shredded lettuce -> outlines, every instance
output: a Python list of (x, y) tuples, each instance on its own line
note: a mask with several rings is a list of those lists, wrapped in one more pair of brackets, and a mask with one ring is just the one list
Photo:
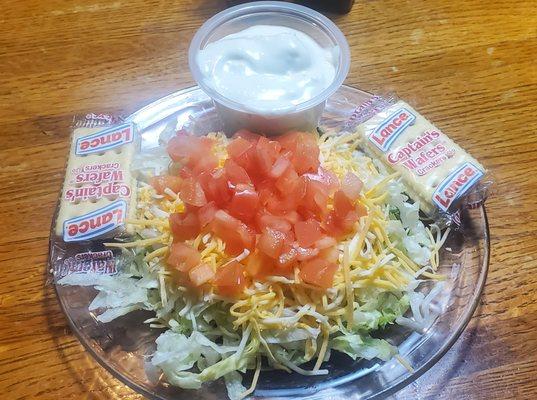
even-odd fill
[(247, 390), (242, 384), (242, 375), (236, 371), (232, 371), (224, 376), (225, 383), (229, 399), (232, 400), (242, 400), (242, 394)]
[(384, 328), (388, 324), (392, 324), (396, 319), (405, 313), (409, 306), (409, 300), (407, 294), (399, 298), (388, 291), (383, 293), (379, 293), (377, 297), (373, 297), (363, 304), (357, 307), (354, 312), (354, 316), (355, 326), (357, 330), (368, 332)]
[(397, 354), (397, 348), (388, 343), (386, 340), (373, 338), (366, 335), (355, 334), (351, 335), (343, 335), (336, 337), (331, 340), (331, 347), (334, 349), (344, 353), (354, 359), (362, 358), (369, 360), (376, 358), (386, 361), (390, 359), (393, 355)]
[(89, 306), (89, 310), (93, 311), (101, 309), (107, 309), (96, 318), (102, 322), (109, 322), (132, 311), (144, 309), (149, 310), (153, 309), (148, 298), (148, 289), (138, 285), (139, 280), (128, 274), (119, 274), (115, 276), (102, 275), (95, 273), (80, 273), (68, 275), (59, 280), (57, 284), (65, 285), (94, 286), (99, 292)]

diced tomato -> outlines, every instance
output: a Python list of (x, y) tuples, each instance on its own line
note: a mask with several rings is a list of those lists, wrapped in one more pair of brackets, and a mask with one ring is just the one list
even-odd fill
[(300, 277), (304, 282), (327, 289), (333, 286), (333, 277), (339, 265), (320, 258), (316, 258), (302, 263), (300, 273)]
[[(245, 130), (241, 130), (234, 135), (235, 139), (233, 142), (239, 140), (239, 143), (234, 143), (228, 151), (229, 156), (240, 166), (248, 171), (251, 179), (252, 178), (257, 175), (256, 154), (256, 144), (260, 136)], [(246, 142), (249, 144), (247, 147)]]
[(276, 188), (283, 194), (288, 194), (295, 190), (295, 189), (300, 182), (300, 178), (293, 167), (290, 165), (275, 182)]
[(301, 202), (301, 205), (316, 215), (324, 215), (327, 210), (328, 194), (328, 190), (326, 186), (320, 182), (314, 180), (306, 179), (306, 193), (304, 197)]
[(292, 162), (298, 174), (302, 174), (308, 172), (317, 172), (320, 164), (319, 157), (319, 153), (320, 153), (316, 138), (312, 134), (304, 133), (299, 133), (297, 136), (297, 141), (292, 160)]
[(319, 167), (317, 173), (307, 173), (302, 176), (304, 176), (311, 180), (317, 181), (321, 183), (325, 186), (328, 193), (332, 194), (339, 189), (339, 181), (336, 175), (330, 171), (322, 167)]
[(193, 178), (187, 178), (182, 182), (181, 189), (179, 196), (185, 203), (198, 207), (204, 206), (207, 202), (206, 197), (200, 182)]
[(238, 165), (233, 159), (226, 159), (224, 166), (224, 172), (227, 179), (230, 183), (234, 186), (238, 184), (252, 184), (251, 180), (248, 174), (242, 166)]
[(344, 218), (349, 212), (354, 211), (355, 208), (351, 200), (346, 196), (342, 190), (338, 190), (334, 195), (334, 208), (336, 215), (340, 218)]
[(282, 215), (289, 213), (296, 210), (299, 205), (304, 197), (306, 193), (306, 183), (302, 179), (298, 179), (292, 186), (282, 192), (279, 191), (275, 193), (273, 191), (273, 195), (272, 204), (270, 208), (267, 204), (267, 209), (268, 209), (275, 214)]
[(248, 257), (247, 262), (245, 269), (249, 276), (255, 277), (259, 277), (269, 275), (273, 273), (274, 269), (274, 261), (269, 257), (263, 253), (256, 250), (253, 254)]
[(291, 210), (282, 215), (283, 219), (284, 218), (292, 225), (299, 221), (300, 217), (300, 216), (297, 211), (293, 210)]
[(170, 227), (174, 237), (174, 240), (178, 241), (182, 241), (195, 238), (201, 231), (200, 222), (196, 214), (192, 213), (172, 213), (169, 218)]
[(161, 175), (150, 178), (150, 183), (153, 187), (157, 193), (161, 195), (164, 194), (164, 189), (168, 188), (174, 192), (179, 193), (181, 186), (182, 180), (180, 177), (171, 175)]
[(255, 233), (243, 223), (226, 212), (222, 210), (218, 210), (215, 214), (212, 224), (212, 231), (223, 240), (226, 245), (226, 253), (233, 256), (242, 253), (245, 248), (250, 249), (252, 248), (255, 240)]
[(244, 275), (244, 267), (237, 262), (234, 261), (226, 265), (219, 267), (216, 272), (214, 282), (217, 292), (221, 295), (228, 297), (237, 297), (243, 292), (246, 285), (246, 279)]
[(180, 162), (190, 167), (192, 167), (202, 158), (208, 154), (212, 153), (213, 140), (206, 137), (199, 137), (187, 135), (179, 135), (170, 139), (167, 146), (168, 155), (176, 162)]
[[(226, 254), (234, 257), (247, 249), (254, 251), (247, 259), (246, 271), (249, 276), (258, 277), (271, 274), (292, 275), (293, 268), (300, 264), (305, 280), (325, 288), (328, 275), (331, 284), (333, 266), (339, 256), (336, 238), (349, 233), (360, 216), (367, 214), (367, 210), (359, 200), (358, 177), (349, 173), (345, 178), (345, 187), (341, 187), (336, 175), (320, 166), (316, 135), (302, 132), (291, 132), (277, 138), (267, 138), (242, 129), (227, 146), (228, 157), (223, 168), (217, 168), (217, 158), (212, 151), (212, 140), (183, 135), (170, 141), (169, 150), (175, 162), (176, 183), (180, 182), (179, 194), (185, 205), (185, 213), (170, 215), (170, 225), (176, 242), (194, 238), (205, 228), (224, 241)], [(218, 274), (225, 275), (227, 266), (213, 276), (211, 268), (198, 263), (191, 271), (190, 279), (194, 286), (201, 285), (213, 280), (218, 292), (229, 296), (243, 291), (243, 286), (238, 292), (217, 284)], [(329, 210), (329, 200), (333, 194), (334, 210)], [(317, 265), (322, 272), (313, 273), (311, 265)], [(234, 268), (242, 271), (245, 267), (235, 262)], [(162, 179), (154, 184), (159, 187), (166, 182)]]
[(253, 133), (250, 131), (246, 129), (242, 129), (238, 131), (233, 135), (233, 139), (239, 137), (247, 140), (251, 142), (255, 142), (259, 139), (260, 135)]
[(271, 169), (269, 174), (271, 178), (278, 178), (290, 167), (291, 163), (288, 158), (282, 155), (282, 156), (278, 157)]
[(257, 248), (263, 253), (274, 259), (277, 259), (281, 253), (283, 246), (285, 242), (285, 236), (282, 232), (269, 228), (267, 228), (260, 236), (257, 241)]
[(240, 157), (245, 153), (251, 148), (253, 147), (253, 144), (249, 141), (240, 136), (230, 142), (227, 147), (228, 156), (235, 160)]
[(322, 234), (320, 224), (317, 220), (313, 219), (309, 219), (306, 221), (300, 221), (294, 224), (294, 231), (298, 242), (301, 247), (308, 247), (312, 246), (315, 242), (322, 238)]
[(198, 287), (213, 280), (215, 274), (212, 268), (207, 264), (203, 263), (194, 267), (190, 270), (188, 274), (191, 281), (193, 285)]
[(368, 215), (368, 211), (366, 207), (363, 203), (359, 201), (356, 205), (356, 211), (359, 218), (363, 216), (367, 216)]
[(354, 227), (354, 225), (359, 219), (359, 217), (356, 211), (349, 211), (343, 218), (339, 218), (341, 228), (342, 228), (345, 233), (348, 233), (352, 231)]
[(209, 201), (214, 201), (218, 206), (223, 207), (231, 199), (232, 193), (225, 175), (223, 169), (218, 169), (210, 173), (206, 171), (200, 174), (198, 178), (201, 185), (205, 193), (206, 197)]
[(351, 201), (355, 201), (359, 197), (363, 184), (361, 180), (354, 174), (349, 172), (344, 176), (342, 184), (341, 189), (344, 193)]
[(277, 267), (281, 273), (281, 271), (287, 271), (291, 272), (294, 264), (296, 263), (298, 255), (296, 248), (290, 247), (280, 254), (277, 260)]
[(229, 207), (229, 213), (234, 216), (245, 222), (250, 221), (256, 214), (259, 201), (259, 195), (251, 185), (238, 184), (235, 188), (235, 192), (231, 200)]
[(267, 213), (263, 213), (257, 215), (256, 221), (258, 230), (262, 232), (267, 228), (271, 228), (281, 232), (286, 232), (290, 231), (292, 227), (289, 221), (284, 217), (271, 215)]
[(196, 162), (193, 168), (193, 174), (198, 175), (203, 172), (212, 172), (218, 165), (218, 159), (214, 153), (211, 152), (206, 154), (198, 160)]
[(339, 237), (345, 233), (341, 226), (336, 215), (335, 211), (330, 211), (322, 223), (322, 227), (325, 232), (329, 235), (333, 237)]
[(218, 209), (214, 201), (212, 201), (201, 207), (198, 211), (198, 217), (200, 225), (203, 228), (213, 220), (215, 214)]
[(301, 132), (293, 131), (292, 131), (276, 137), (275, 139), (279, 142), (282, 147), (282, 149), (287, 150), (291, 152), (295, 152), (298, 137), (302, 134)]
[(319, 251), (319, 258), (321, 258), (329, 262), (336, 263), (338, 262), (339, 258), (339, 251), (336, 246), (332, 246)]
[(331, 211), (323, 222), (322, 226), (326, 233), (334, 237), (339, 237), (349, 233), (353, 230), (355, 224), (359, 219), (358, 215), (356, 211), (350, 211), (342, 217), (337, 214), (336, 211)]
[(336, 246), (337, 242), (333, 237), (327, 236), (323, 236), (323, 237), (315, 242), (315, 247), (321, 250), (331, 247)]
[(297, 213), (298, 212), (301, 219), (306, 220), (310, 219), (311, 218), (317, 218), (318, 215), (312, 211), (308, 208), (303, 205), (299, 205), (297, 209)]
[(242, 253), (246, 249), (251, 249), (253, 245), (255, 238), (255, 234), (250, 231), (245, 225), (241, 225), (238, 231), (234, 232), (228, 231), (226, 236), (222, 237), (226, 245), (226, 253), (232, 256), (236, 256)]
[(319, 253), (319, 249), (315, 248), (306, 248), (298, 246), (294, 246), (297, 253), (297, 260), (302, 261), (308, 260), (318, 255)]
[(261, 207), (265, 207), (270, 201), (273, 196), (273, 191), (269, 187), (265, 187), (258, 185), (259, 205)]
[(199, 264), (201, 259), (200, 253), (195, 249), (181, 242), (176, 242), (171, 245), (169, 255), (167, 259), (167, 263), (171, 266), (182, 272), (186, 272)]
[(240, 221), (230, 215), (226, 212), (222, 210), (218, 210), (215, 214), (213, 223), (214, 223), (214, 230), (225, 229), (236, 229), (240, 223)]
[(279, 143), (275, 141), (271, 141), (265, 137), (261, 136), (258, 141), (256, 147), (256, 154), (257, 164), (262, 174), (267, 175), (269, 174), (279, 154), (281, 147)]
[(257, 159), (256, 154), (257, 156), (256, 145), (251, 145), (253, 146), (240, 156), (235, 159), (236, 162), (247, 171), (251, 180), (259, 181), (261, 176), (261, 172), (257, 164)]
[(307, 194), (307, 190), (308, 186), (306, 181), (303, 179), (299, 179), (298, 183), (295, 185), (294, 189), (291, 190), (287, 193), (292, 197), (295, 204), (293, 208), (294, 210), (297, 207)]

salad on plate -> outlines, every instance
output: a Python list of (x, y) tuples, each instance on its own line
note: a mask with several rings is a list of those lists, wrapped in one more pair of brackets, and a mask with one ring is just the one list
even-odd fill
[[(353, 358), (390, 360), (393, 356), (410, 369), (404, 358), (399, 356), (397, 346), (381, 337), (386, 326), (396, 324), (420, 331), (428, 327), (436, 316), (430, 305), (443, 288), (443, 276), (436, 273), (440, 249), (449, 232), (420, 220), (419, 203), (410, 198), (398, 174), (387, 171), (383, 164), (360, 151), (358, 134), (337, 134), (333, 132), (290, 132), (270, 138), (242, 129), (229, 138), (218, 132), (196, 137), (180, 130), (164, 145), (136, 157), (131, 168), (139, 181), (135, 216), (127, 221), (135, 230), (134, 238), (106, 243), (109, 248), (118, 248), (133, 261), (116, 275), (108, 276), (92, 273), (66, 275), (58, 284), (94, 286), (99, 292), (89, 307), (103, 324), (136, 310), (151, 310), (155, 316), (144, 322), (165, 331), (156, 339), (156, 351), (147, 359), (147, 370), (169, 383), (187, 389), (198, 389), (204, 382), (224, 378), (230, 399), (241, 399), (253, 393), (260, 374), (274, 368), (308, 376), (330, 374), (323, 365), (335, 350)], [(253, 370), (253, 378), (243, 383), (243, 373)]]

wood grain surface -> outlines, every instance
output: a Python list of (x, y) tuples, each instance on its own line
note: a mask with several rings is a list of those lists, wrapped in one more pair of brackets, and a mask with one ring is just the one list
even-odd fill
[[(51, 287), (45, 284), (49, 228), (62, 180), (69, 143), (69, 126), (73, 114), (92, 112), (131, 112), (154, 100), (193, 83), (187, 65), (187, 46), (197, 28), (209, 17), (226, 7), (226, 1), (102, 0), (2, 0), (0, 4), (0, 399), (138, 399), (142, 398), (115, 379), (88, 356), (68, 328)], [(346, 83), (370, 91), (394, 91), (415, 105), (493, 172), (498, 185), (488, 205), (491, 230), (492, 257), (487, 285), (475, 316), (458, 342), (429, 372), (393, 397), (400, 399), (537, 399), (537, 2), (529, 0), (441, 0), (357, 1), (350, 15), (331, 16), (346, 35), (352, 49), (352, 65)]]

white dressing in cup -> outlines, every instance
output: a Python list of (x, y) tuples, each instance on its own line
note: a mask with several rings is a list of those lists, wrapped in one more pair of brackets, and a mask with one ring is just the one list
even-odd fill
[(336, 74), (337, 47), (323, 48), (308, 35), (300, 31), (285, 26), (265, 25), (256, 25), (226, 36), (209, 44), (197, 54), (197, 60), (204, 83), (223, 96), (238, 103), (246, 105), (249, 110), (266, 115), (280, 114), (292, 111), (300, 104), (312, 99), (330, 86)]
[(320, 13), (303, 6), (284, 2), (260, 1), (229, 8), (217, 14), (205, 22), (194, 36), (189, 49), (189, 64), (193, 77), (201, 88), (213, 99), (225, 131), (232, 133), (243, 128), (270, 135), (283, 133), (290, 130), (315, 130), (324, 110), (327, 98), (340, 87), (348, 72), (350, 61), (350, 51), (344, 36), (334, 23)]

